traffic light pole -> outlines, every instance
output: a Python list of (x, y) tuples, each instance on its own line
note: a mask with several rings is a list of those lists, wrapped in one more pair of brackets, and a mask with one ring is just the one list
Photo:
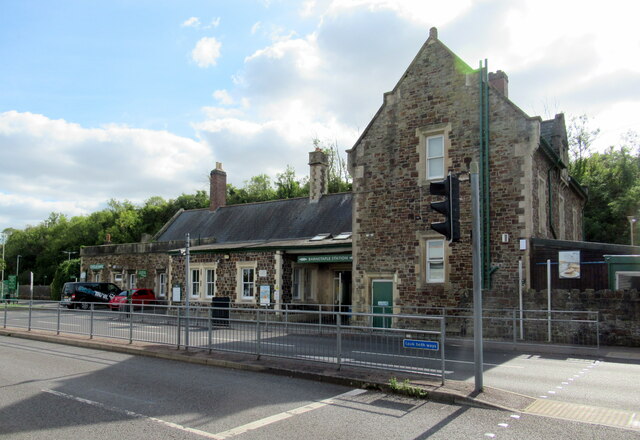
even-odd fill
[(478, 164), (474, 161), (471, 165), (471, 172), (470, 176), (471, 186), (472, 222), (473, 288), (474, 330), (474, 350), (475, 392), (481, 392), (483, 389), (483, 350), (482, 327), (482, 234), (481, 223), (479, 183)]

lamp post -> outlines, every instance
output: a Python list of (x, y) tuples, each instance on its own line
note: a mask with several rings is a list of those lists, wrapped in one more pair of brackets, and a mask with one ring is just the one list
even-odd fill
[(630, 224), (630, 236), (631, 246), (635, 245), (634, 244), (634, 225), (638, 220), (639, 219), (633, 216), (629, 216), (627, 217)]
[(2, 273), (0, 284), (0, 298), (4, 300), (4, 269), (5, 261), (4, 262), (5, 255), (5, 248), (6, 234), (4, 233), (0, 233), (0, 238), (2, 242), (2, 262), (3, 264), (1, 273)]
[(16, 298), (20, 297), (19, 296), (19, 266), (21, 255), (17, 255), (16, 275)]
[(76, 254), (79, 252), (67, 251), (61, 251), (61, 253), (64, 253), (68, 255), (68, 261), (70, 261), (70, 258), (72, 254)]

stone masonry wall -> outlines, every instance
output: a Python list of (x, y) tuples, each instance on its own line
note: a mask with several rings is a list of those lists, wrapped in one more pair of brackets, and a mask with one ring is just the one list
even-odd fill
[[(114, 277), (116, 273), (123, 273), (125, 278), (128, 273), (140, 270), (147, 270), (147, 276), (144, 278), (137, 277), (136, 282), (136, 287), (141, 288), (150, 288), (155, 290), (158, 295), (157, 277), (159, 273), (167, 270), (169, 266), (169, 255), (165, 253), (148, 253), (144, 254), (109, 254), (82, 256), (81, 272), (87, 272), (87, 281), (93, 281), (93, 274), (96, 272), (100, 273), (100, 282), (116, 282)], [(104, 269), (97, 271), (90, 270), (90, 265), (100, 264), (104, 265)], [(119, 283), (121, 287), (125, 287), (126, 279), (123, 279), (123, 283)]]
[[(584, 291), (574, 290), (559, 290), (552, 290), (551, 299), (552, 310), (582, 311), (599, 312), (600, 345), (611, 345), (640, 347), (640, 294), (637, 290), (621, 291), (603, 290), (599, 291), (589, 290)], [(538, 291), (530, 289), (523, 292), (523, 306), (525, 310), (547, 310), (547, 290)], [(501, 303), (489, 300), (482, 303), (486, 309), (504, 307)], [(509, 307), (516, 307), (516, 300)]]
[[(392, 92), (385, 95), (385, 102), (361, 139), (351, 151), (349, 161), (353, 171), (355, 200), (354, 221), (354, 304), (368, 304), (371, 289), (367, 282), (373, 276), (393, 277), (396, 282), (397, 305), (456, 306), (468, 303), (472, 287), (471, 233), (469, 163), (479, 160), (478, 143), (478, 76), (438, 41), (430, 39)], [(531, 191), (526, 189), (522, 178), (527, 157), (529, 162), (538, 143), (539, 119), (528, 117), (492, 88), (490, 95), (490, 115), (491, 243), (492, 265), (498, 268), (493, 277), (492, 290), (486, 295), (499, 297), (517, 286), (517, 264), (521, 255), (517, 238), (525, 236), (527, 218), (521, 202), (531, 203)], [(447, 278), (444, 284), (428, 284), (424, 282), (425, 263), (422, 243), (424, 239), (443, 237), (430, 230), (430, 224), (441, 220), (440, 216), (430, 210), (429, 203), (440, 199), (430, 195), (428, 182), (421, 182), (417, 165), (420, 161), (418, 129), (428, 129), (432, 127), (447, 127), (449, 144), (445, 168), (460, 175), (461, 242), (449, 244), (446, 256)], [(502, 243), (502, 234), (509, 234), (509, 243)]]
[[(232, 302), (243, 302), (237, 298), (237, 265), (244, 262), (251, 263), (256, 262), (256, 295), (253, 304), (257, 304), (259, 300), (259, 285), (269, 285), (273, 294), (276, 281), (276, 261), (274, 252), (264, 251), (266, 252), (240, 252), (225, 254), (217, 253), (191, 253), (190, 260), (191, 267), (203, 263), (217, 263), (215, 286), (215, 297), (230, 297)], [(185, 275), (185, 257), (178, 255), (173, 255), (171, 259), (171, 276), (170, 285), (184, 285)], [(259, 270), (266, 270), (267, 277), (259, 277)], [(230, 256), (225, 260), (224, 255)]]

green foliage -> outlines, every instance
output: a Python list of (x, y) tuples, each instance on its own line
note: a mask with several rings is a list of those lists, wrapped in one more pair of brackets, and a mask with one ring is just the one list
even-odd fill
[(589, 188), (589, 198), (585, 210), (585, 232), (588, 241), (626, 244), (630, 244), (630, 228), (627, 216), (637, 216), (640, 212), (640, 155), (631, 153), (630, 149), (623, 146), (616, 150), (612, 146), (605, 153), (597, 153), (590, 156), (585, 160), (585, 171), (581, 182)]
[(73, 259), (67, 260), (59, 264), (55, 272), (51, 286), (51, 299), (57, 301), (61, 300), (61, 291), (64, 283), (74, 281), (79, 277), (80, 269), (80, 259)]
[(630, 132), (624, 136), (622, 145), (617, 148), (611, 147), (602, 153), (590, 153), (590, 146), (599, 133), (599, 129), (590, 129), (589, 119), (585, 114), (577, 118), (572, 118), (568, 132), (569, 147), (571, 155), (570, 174), (588, 189), (589, 198), (584, 211), (584, 219), (585, 237), (587, 241), (624, 244), (630, 244), (630, 228), (627, 216), (638, 216), (640, 212), (640, 144), (637, 134)]
[(426, 398), (428, 394), (427, 391), (416, 386), (410, 384), (409, 380), (405, 379), (403, 382), (399, 382), (395, 377), (392, 377), (389, 382), (390, 388), (395, 392), (401, 394), (419, 398)]
[[(158, 196), (149, 197), (140, 207), (129, 201), (109, 200), (106, 208), (88, 215), (69, 218), (61, 213), (51, 213), (49, 217), (36, 226), (28, 226), (22, 230), (8, 228), (3, 231), (6, 236), (5, 255), (6, 271), (15, 275), (20, 257), (18, 280), (21, 285), (29, 282), (29, 272), (33, 272), (35, 284), (48, 284), (52, 282), (60, 264), (67, 261), (69, 257), (78, 258), (81, 246), (103, 245), (107, 240), (108, 235), (112, 244), (139, 242), (145, 234), (155, 235), (178, 210), (184, 210), (208, 208), (209, 198), (207, 191), (199, 190), (194, 194), (182, 194), (176, 198), (168, 201)], [(263, 201), (308, 196), (308, 183), (306, 178), (298, 179), (292, 167), (287, 166), (284, 172), (276, 175), (275, 183), (267, 174), (257, 175), (248, 180), (241, 189), (227, 184), (227, 205)], [(334, 143), (327, 151), (331, 158), (329, 192), (343, 191), (351, 185), (339, 180), (346, 170), (343, 160), (339, 158), (338, 150)], [(78, 276), (76, 269), (74, 276)]]

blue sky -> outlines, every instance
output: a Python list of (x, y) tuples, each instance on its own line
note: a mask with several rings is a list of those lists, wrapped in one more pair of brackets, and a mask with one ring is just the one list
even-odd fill
[(630, 130), (640, 131), (640, 38), (635, 31), (638, 13), (634, 2), (611, 0), (606, 9), (592, 2), (564, 1), (495, 0), (438, 2), (429, 0), (179, 1), (0, 0), (0, 175), (0, 229), (37, 224), (53, 212), (79, 216), (103, 208), (110, 197), (140, 203), (154, 194), (169, 198), (207, 188), (207, 176), (217, 161), (222, 162), (231, 183), (238, 185), (259, 172), (274, 176), (289, 164), (302, 176), (307, 175), (307, 154), (314, 138), (337, 143), (342, 150), (350, 148), (380, 106), (383, 93), (392, 89), (435, 25), (441, 40), (472, 67), (487, 57), (491, 71), (504, 70), (509, 76), (509, 97), (526, 112), (546, 119), (563, 110), (568, 118), (586, 113), (602, 131), (593, 148), (620, 143), (620, 137)]

